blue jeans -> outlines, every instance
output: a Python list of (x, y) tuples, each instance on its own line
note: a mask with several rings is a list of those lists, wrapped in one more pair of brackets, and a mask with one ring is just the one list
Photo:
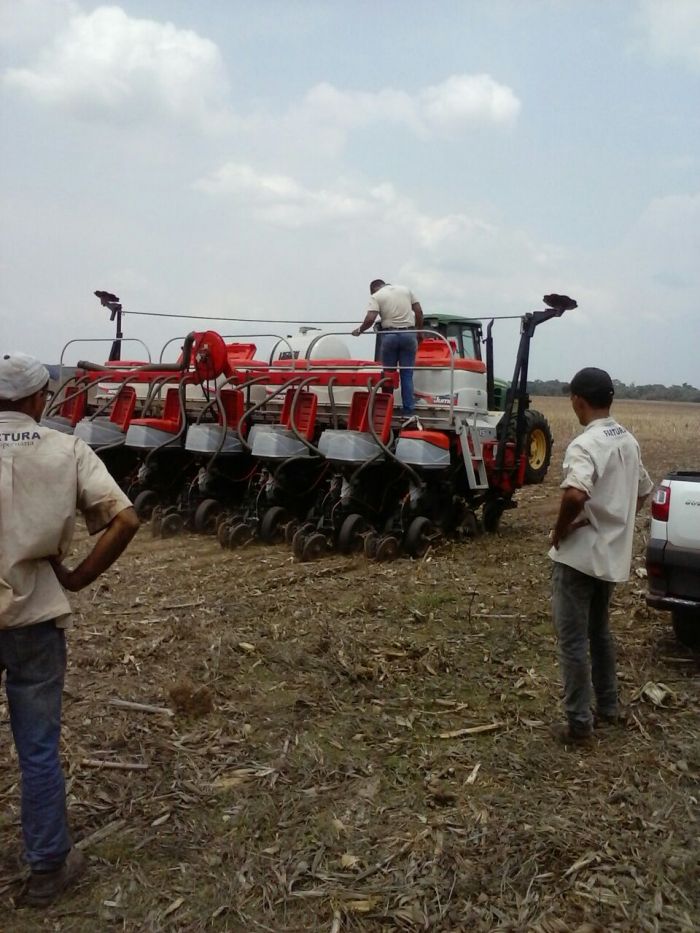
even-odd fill
[(417, 348), (417, 338), (415, 333), (398, 330), (388, 330), (382, 332), (380, 344), (381, 363), (386, 370), (392, 370), (399, 366), (402, 404), (404, 414), (411, 415), (415, 412), (415, 404), (413, 384), (413, 367), (415, 363)]
[(0, 629), (0, 673), (4, 670), (11, 727), (19, 760), (21, 775), (21, 820), (27, 861), (33, 871), (47, 871), (60, 867), (71, 847), (71, 841), (67, 821), (64, 779), (59, 754), (62, 694), (66, 661), (65, 634), (50, 621), (13, 629)]
[(574, 730), (588, 732), (592, 726), (591, 700), (594, 693), (598, 712), (611, 716), (618, 714), (618, 697), (614, 640), (609, 628), (608, 607), (615, 584), (588, 575), (559, 562), (554, 562), (552, 576), (553, 616), (559, 643), (559, 656), (564, 696), (564, 708), (569, 723)]

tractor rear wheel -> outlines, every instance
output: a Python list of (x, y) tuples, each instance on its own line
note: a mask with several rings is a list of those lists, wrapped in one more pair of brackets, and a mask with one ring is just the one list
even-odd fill
[(216, 529), (216, 522), (223, 509), (222, 505), (219, 501), (209, 498), (203, 500), (197, 507), (194, 514), (193, 525), (195, 532), (202, 534), (213, 534)]
[(288, 511), (284, 508), (280, 506), (273, 506), (265, 512), (260, 522), (259, 535), (260, 539), (265, 543), (270, 544), (280, 542), (283, 538), (283, 526), (289, 521), (290, 517)]
[(343, 554), (350, 554), (358, 552), (363, 549), (363, 535), (367, 530), (367, 523), (364, 517), (356, 513), (351, 513), (346, 517), (342, 523), (338, 534), (337, 543), (338, 551)]
[(431, 544), (435, 534), (435, 528), (432, 522), (425, 516), (418, 516), (413, 519), (408, 527), (404, 540), (404, 548), (409, 555), (416, 558), (422, 558), (427, 552)]

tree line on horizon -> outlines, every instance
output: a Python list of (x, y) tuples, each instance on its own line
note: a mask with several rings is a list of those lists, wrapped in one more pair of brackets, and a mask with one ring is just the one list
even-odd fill
[[(633, 383), (628, 385), (614, 378), (615, 395), (616, 399), (632, 399), (656, 401), (671, 401), (700, 403), (700, 389), (685, 382), (681, 385), (666, 386), (659, 384), (651, 384), (637, 385)], [(568, 383), (558, 380), (533, 380), (528, 382), (528, 392), (533, 395), (544, 396), (560, 396), (568, 393)]]

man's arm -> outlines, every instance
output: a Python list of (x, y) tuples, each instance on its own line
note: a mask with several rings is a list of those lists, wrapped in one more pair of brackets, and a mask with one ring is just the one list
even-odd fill
[[(415, 316), (415, 327), (418, 331), (422, 330), (424, 323), (424, 316), (420, 302), (416, 301), (411, 305)], [(422, 339), (423, 335), (419, 333), (417, 336), (419, 341)]]
[(377, 311), (368, 310), (362, 323), (359, 327), (353, 330), (352, 333), (355, 336), (359, 336), (363, 333), (371, 328), (374, 324), (378, 315)]
[(60, 584), (69, 591), (79, 591), (93, 582), (117, 560), (137, 532), (140, 524), (134, 508), (126, 508), (120, 512), (111, 520), (87, 557), (74, 570), (68, 570), (58, 558), (49, 559)]
[(636, 513), (639, 513), (645, 502), (653, 490), (654, 485), (648, 473), (640, 459), (640, 475), (638, 485), (638, 494), (636, 506)]
[(560, 542), (577, 526), (575, 522), (589, 497), (586, 493), (575, 487), (566, 487), (562, 495), (558, 517), (554, 528), (550, 535), (551, 544), (558, 549)]

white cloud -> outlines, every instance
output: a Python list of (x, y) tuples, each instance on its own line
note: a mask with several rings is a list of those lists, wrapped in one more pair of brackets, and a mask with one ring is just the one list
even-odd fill
[(21, 50), (46, 42), (60, 29), (64, 27), (68, 19), (78, 13), (79, 9), (75, 0), (0, 0), (0, 43), (10, 49)]
[(441, 84), (428, 87), (419, 93), (416, 103), (421, 119), (428, 127), (449, 129), (473, 123), (487, 123), (506, 125), (513, 123), (518, 115), (522, 104), (510, 88), (497, 82), (487, 74), (467, 75), (452, 75)]
[(179, 29), (172, 24), (130, 17), (118, 6), (102, 6), (88, 14), (75, 13), (56, 36), (52, 44), (44, 49), (31, 67), (8, 69), (4, 78), (6, 84), (24, 91), (40, 103), (66, 110), (80, 118), (113, 120), (130, 123), (160, 118), (193, 120), (214, 127), (224, 116), (224, 104), (228, 90), (224, 65), (217, 44), (191, 31)]
[(258, 218), (275, 226), (288, 227), (312, 226), (331, 221), (341, 221), (345, 218), (367, 217), (376, 210), (375, 200), (370, 193), (369, 197), (359, 196), (340, 186), (336, 190), (323, 188), (315, 189), (307, 188), (289, 176), (274, 174), (263, 174), (247, 164), (229, 162), (210, 175), (195, 182), (195, 188), (209, 194), (235, 197), (243, 204), (249, 206)]
[(475, 290), (485, 298), (497, 280), (501, 299), (523, 293), (524, 280), (538, 291), (542, 277), (549, 283), (554, 270), (558, 273), (565, 258), (561, 252), (532, 240), (524, 232), (460, 212), (434, 215), (421, 210), (412, 199), (400, 193), (389, 183), (363, 187), (343, 179), (329, 186), (312, 188), (287, 175), (261, 173), (250, 165), (229, 162), (210, 175), (195, 182), (195, 188), (215, 197), (214, 205), (225, 214), (229, 211), (227, 199), (235, 201), (237, 218), (248, 211), (250, 224), (285, 229), (308, 229), (308, 241), (322, 242), (324, 238), (356, 243), (364, 239), (382, 256), (391, 256), (391, 263), (396, 269), (398, 256), (408, 280), (426, 286), (448, 307), (458, 306)]
[(309, 90), (301, 104), (294, 111), (293, 116), (347, 130), (380, 122), (403, 125), (419, 135), (456, 131), (466, 126), (481, 124), (509, 125), (517, 118), (521, 105), (513, 91), (485, 74), (470, 75), (462, 74), (451, 76), (441, 83), (423, 88), (413, 95), (401, 90), (385, 88), (375, 92), (342, 90), (329, 83), (318, 84)]
[(641, 0), (637, 18), (643, 33), (645, 44), (654, 57), (664, 60), (676, 61), (700, 71), (700, 2), (696, 0)]

